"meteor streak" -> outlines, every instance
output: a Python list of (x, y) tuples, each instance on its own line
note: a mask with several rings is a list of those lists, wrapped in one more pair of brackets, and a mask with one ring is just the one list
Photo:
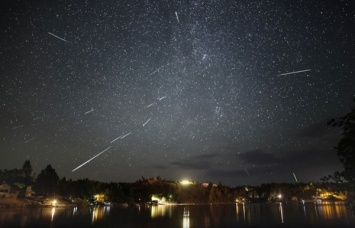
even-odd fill
[(277, 75), (279, 76), (283, 76), (288, 75), (301, 73), (311, 71), (311, 69), (305, 69), (307, 70), (303, 70), (297, 71), (289, 72)]
[(294, 178), (296, 182), (297, 184), (298, 182), (297, 178), (294, 172), (293, 174)]
[(84, 115), (85, 115), (94, 111), (96, 109), (90, 108), (92, 109), (84, 113)]
[(116, 138), (110, 142), (111, 144), (117, 140), (122, 138), (122, 136), (120, 136)]
[(102, 151), (101, 152), (90, 159), (77, 167), (71, 171), (73, 172), (85, 165), (94, 159), (99, 156), (103, 153), (110, 149), (111, 147), (111, 146)]
[(30, 139), (26, 141), (24, 142), (27, 143), (35, 139), (35, 137), (34, 137)]
[(179, 19), (177, 11), (175, 11), (176, 18), (178, 23), (179, 23)]
[(47, 33), (65, 42), (70, 43), (70, 42), (52, 33), (49, 32)]
[(131, 132), (121, 137), (122, 140), (124, 138), (131, 134), (133, 133)]
[(151, 118), (147, 120), (143, 125), (143, 128), (151, 119)]

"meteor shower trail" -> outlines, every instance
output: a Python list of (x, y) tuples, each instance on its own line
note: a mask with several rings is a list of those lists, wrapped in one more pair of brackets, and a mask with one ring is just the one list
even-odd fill
[(293, 174), (294, 178), (296, 182), (297, 184), (298, 182), (297, 178), (294, 172)]
[(311, 71), (311, 69), (305, 69), (307, 70), (303, 70), (290, 72), (279, 74), (279, 76), (283, 76), (288, 75), (301, 73)]
[(246, 168), (244, 168), (245, 171), (248, 175), (249, 177), (250, 175)]
[(88, 114), (94, 111), (96, 109), (90, 108), (92, 109), (84, 113), (84, 115)]
[(179, 19), (177, 11), (175, 11), (176, 18), (178, 23), (179, 23)]
[(70, 42), (52, 33), (48, 32), (48, 34), (52, 35), (52, 36), (61, 40), (65, 42), (70, 43)]
[(102, 151), (101, 152), (90, 159), (77, 167), (71, 171), (73, 172), (77, 170), (91, 161), (105, 152), (111, 148), (111, 146)]
[(147, 120), (143, 125), (143, 128), (151, 119), (151, 118)]
[(116, 138), (110, 142), (111, 144), (116, 141), (116, 140), (121, 139), (122, 136), (120, 136)]

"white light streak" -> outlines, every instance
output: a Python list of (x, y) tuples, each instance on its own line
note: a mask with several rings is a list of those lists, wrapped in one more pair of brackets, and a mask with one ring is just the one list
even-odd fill
[(158, 98), (159, 101), (166, 98), (166, 96), (162, 96), (164, 97)]
[(248, 175), (249, 177), (250, 175), (246, 168), (244, 168), (245, 171)]
[(24, 126), (22, 125), (18, 125), (20, 126), (13, 127), (12, 130), (17, 130), (15, 129), (21, 128)]
[(133, 133), (131, 132), (121, 137), (122, 140), (124, 138), (131, 134)]
[(27, 143), (35, 139), (35, 137), (34, 137), (30, 139), (26, 141), (24, 142)]
[(143, 128), (151, 119), (151, 118), (147, 120), (143, 125)]
[(175, 11), (176, 18), (178, 23), (179, 23), (179, 19), (177, 11)]
[(161, 69), (164, 68), (164, 67), (169, 65), (169, 63), (168, 63), (164, 65), (163, 65), (148, 75), (152, 75), (157, 72)]
[(96, 109), (90, 108), (92, 109), (84, 113), (84, 115), (85, 115), (94, 111)]
[(146, 107), (146, 108), (150, 107), (155, 103), (152, 103), (147, 106)]
[(298, 182), (297, 178), (294, 172), (293, 174), (294, 178), (296, 182), (297, 184)]
[(297, 71), (289, 72), (281, 74), (279, 74), (279, 76), (283, 76), (288, 75), (301, 73), (311, 71), (311, 69), (305, 69), (307, 70), (303, 70)]
[(77, 167), (71, 171), (73, 172), (85, 165), (94, 159), (99, 156), (103, 153), (110, 149), (111, 147), (111, 146), (102, 151), (101, 152), (90, 159)]
[(122, 138), (122, 136), (120, 136), (116, 138), (110, 142), (111, 144), (117, 140)]
[(47, 33), (65, 42), (70, 43), (70, 42), (52, 33), (49, 32)]

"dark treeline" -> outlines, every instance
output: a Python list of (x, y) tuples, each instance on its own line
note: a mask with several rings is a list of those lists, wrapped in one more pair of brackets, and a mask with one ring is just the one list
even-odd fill
[[(302, 200), (314, 200), (318, 198), (329, 199), (345, 199), (347, 193), (344, 185), (332, 183), (275, 183), (263, 184), (259, 186), (243, 186), (231, 187), (220, 184), (206, 183), (191, 183), (188, 185), (184, 185), (178, 182), (165, 180), (159, 177), (151, 178), (142, 178), (133, 183), (106, 183), (85, 179), (73, 180), (64, 178), (60, 179), (53, 167), (50, 164), (37, 175), (33, 174), (30, 161), (25, 161), (21, 169), (5, 170), (0, 170), (0, 183), (5, 183), (11, 186), (19, 192), (23, 192), (27, 186), (31, 186), (35, 193), (35, 197), (49, 198), (54, 196), (73, 201), (76, 199), (84, 200), (88, 202), (96, 201), (94, 196), (99, 194), (103, 196), (103, 200), (118, 203), (141, 203), (152, 202), (152, 195), (163, 202), (180, 203), (235, 203), (236, 201), (257, 202), (272, 202), (277, 201), (298, 202)], [(24, 196), (19, 193), (19, 197)]]

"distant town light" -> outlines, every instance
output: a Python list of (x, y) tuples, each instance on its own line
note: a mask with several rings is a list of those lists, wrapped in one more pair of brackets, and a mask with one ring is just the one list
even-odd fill
[(52, 202), (52, 206), (56, 206), (57, 202), (57, 200), (55, 198)]
[(280, 199), (282, 198), (282, 194), (278, 194), (280, 195), (276, 196)]
[(194, 183), (188, 180), (182, 180), (181, 182), (180, 180), (180, 184), (185, 185), (190, 185)]

